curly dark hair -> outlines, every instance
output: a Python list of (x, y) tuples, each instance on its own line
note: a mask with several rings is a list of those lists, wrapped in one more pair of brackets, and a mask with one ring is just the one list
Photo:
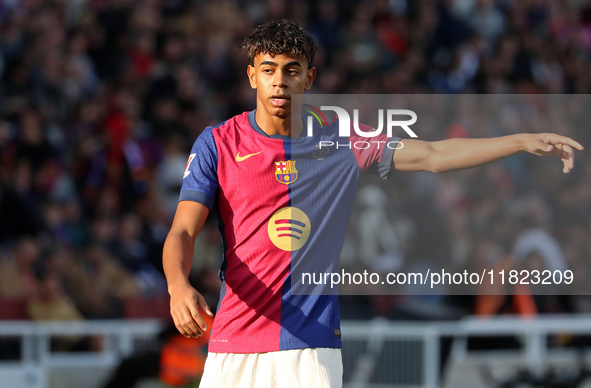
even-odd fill
[(254, 65), (254, 57), (260, 53), (275, 55), (286, 54), (303, 57), (307, 60), (309, 69), (311, 67), (317, 48), (314, 38), (306, 31), (295, 22), (283, 19), (276, 21), (269, 21), (254, 28), (242, 44), (241, 47), (249, 59), (250, 65)]

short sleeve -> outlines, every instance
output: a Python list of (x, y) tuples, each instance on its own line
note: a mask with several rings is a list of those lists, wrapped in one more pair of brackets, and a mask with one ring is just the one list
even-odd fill
[[(394, 136), (388, 138), (387, 135), (382, 134), (372, 137), (365, 137), (358, 135), (353, 129), (350, 138), (351, 149), (359, 166), (362, 171), (377, 174), (381, 179), (386, 179), (391, 172), (393, 161), (393, 156), (395, 151), (399, 145), (401, 138)], [(374, 129), (364, 124), (358, 124), (361, 131), (371, 132)]]
[(179, 198), (179, 201), (192, 201), (201, 203), (211, 209), (215, 200), (219, 186), (217, 173), (218, 159), (217, 149), (213, 134), (212, 127), (207, 127), (201, 135), (196, 140), (192, 148), (183, 177), (183, 182)]

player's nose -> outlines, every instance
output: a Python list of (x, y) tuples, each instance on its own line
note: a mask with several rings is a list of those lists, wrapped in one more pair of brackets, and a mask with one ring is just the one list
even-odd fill
[(287, 86), (286, 81), (285, 75), (284, 73), (280, 71), (276, 71), (274, 75), (273, 82), (273, 86), (278, 87), (283, 87)]

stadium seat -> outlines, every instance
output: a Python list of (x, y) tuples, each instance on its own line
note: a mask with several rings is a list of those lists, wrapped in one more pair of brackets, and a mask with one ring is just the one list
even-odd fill
[(169, 305), (169, 296), (146, 297), (129, 297), (124, 299), (123, 304), (123, 313), (125, 318), (130, 319), (142, 319), (155, 318), (164, 321), (171, 320)]
[(0, 320), (24, 320), (28, 319), (26, 300), (22, 298), (0, 297)]

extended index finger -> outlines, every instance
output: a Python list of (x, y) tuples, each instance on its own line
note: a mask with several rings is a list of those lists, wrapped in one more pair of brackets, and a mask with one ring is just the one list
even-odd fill
[(560, 143), (566, 144), (570, 146), (575, 148), (580, 151), (584, 150), (584, 147), (579, 143), (573, 139), (568, 137), (563, 136), (559, 136), (558, 141), (562, 142)]

